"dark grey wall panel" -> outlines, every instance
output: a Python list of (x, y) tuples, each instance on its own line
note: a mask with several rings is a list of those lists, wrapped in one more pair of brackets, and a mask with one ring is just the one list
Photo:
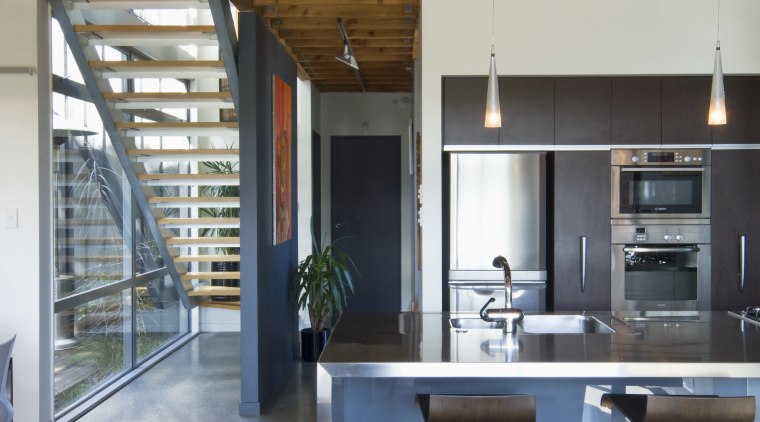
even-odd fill
[(611, 144), (618, 145), (645, 144), (657, 145), (661, 144), (662, 119), (661, 114), (661, 82), (659, 77), (623, 77), (619, 78), (612, 78), (611, 95)]
[(502, 126), (499, 130), (499, 143), (511, 145), (534, 145), (538, 144), (549, 145), (554, 144), (554, 78), (530, 78), (511, 77), (507, 78), (499, 78), (500, 102), (502, 117)]
[(295, 64), (255, 13), (241, 13), (239, 56), (240, 92), (241, 213), (241, 416), (256, 416), (271, 398), (287, 374), (295, 358), (297, 331), (296, 316), (289, 303), (288, 291), (289, 280), (297, 262), (297, 227), (293, 225), (292, 240), (273, 247), (272, 200), (272, 74), (280, 76), (292, 88), (292, 204), (293, 222), (296, 216), (297, 190), (296, 185), (297, 123), (296, 104), (297, 80)]
[(711, 84), (711, 78), (707, 76), (695, 76), (691, 77), (662, 77), (662, 144), (710, 144), (712, 140), (711, 127), (707, 124)]
[(443, 145), (498, 145), (499, 128), (484, 128), (487, 87), (487, 77), (444, 77), (443, 82), (442, 96), (443, 114)]
[(555, 145), (602, 145), (610, 143), (611, 84), (611, 79), (606, 77), (593, 77), (571, 78), (555, 79)]

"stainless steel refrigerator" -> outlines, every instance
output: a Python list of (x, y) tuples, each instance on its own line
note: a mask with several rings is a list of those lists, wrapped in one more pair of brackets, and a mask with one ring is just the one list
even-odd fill
[(450, 170), (449, 292), (451, 312), (472, 312), (480, 310), (490, 297), (496, 298), (495, 306), (504, 306), (504, 278), (502, 270), (492, 267), (493, 258), (499, 255), (506, 257), (512, 269), (513, 291), (513, 305), (526, 311), (544, 311), (546, 307), (546, 153), (451, 153)]

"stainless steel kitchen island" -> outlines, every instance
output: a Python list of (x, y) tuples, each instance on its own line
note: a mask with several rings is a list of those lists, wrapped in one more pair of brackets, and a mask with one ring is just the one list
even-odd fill
[(613, 329), (613, 333), (572, 334), (530, 333), (521, 328), (514, 334), (505, 334), (499, 329), (452, 328), (449, 320), (463, 315), (402, 313), (394, 314), (344, 314), (336, 326), (317, 367), (318, 421), (423, 420), (415, 404), (415, 394), (536, 394), (538, 421), (576, 421), (618, 420), (619, 416), (594, 409), (585, 400), (590, 385), (604, 392), (626, 392), (632, 388), (645, 387), (658, 393), (739, 395), (760, 395), (760, 327), (732, 317), (723, 312), (700, 312), (669, 314), (631, 312), (627, 313), (585, 313)]

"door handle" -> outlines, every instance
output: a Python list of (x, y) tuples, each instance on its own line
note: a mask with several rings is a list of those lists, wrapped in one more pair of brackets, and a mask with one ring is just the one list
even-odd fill
[(740, 266), (740, 291), (743, 291), (745, 286), (746, 252), (746, 236), (742, 234), (739, 238)]
[(340, 229), (342, 229), (346, 227), (344, 223), (339, 222), (335, 224), (335, 228)]
[(586, 278), (586, 267), (587, 245), (587, 236), (581, 236), (580, 239), (581, 274), (581, 280), (580, 278), (581, 286), (581, 292), (585, 292)]

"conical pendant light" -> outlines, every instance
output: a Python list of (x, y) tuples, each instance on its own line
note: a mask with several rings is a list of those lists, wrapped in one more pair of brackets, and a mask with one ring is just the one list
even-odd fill
[(485, 116), (485, 127), (490, 128), (501, 128), (501, 118), (499, 96), (498, 76), (496, 68), (496, 64), (494, 46), (494, 0), (492, 0), (492, 40), (491, 47), (490, 68), (488, 82), (487, 96)]
[(726, 117), (725, 98), (724, 85), (719, 37), (720, 21), (720, 0), (718, 3), (718, 39), (716, 45), (716, 49), (714, 65), (714, 70), (712, 79), (711, 94), (708, 118), (708, 125), (725, 125), (727, 122)]

